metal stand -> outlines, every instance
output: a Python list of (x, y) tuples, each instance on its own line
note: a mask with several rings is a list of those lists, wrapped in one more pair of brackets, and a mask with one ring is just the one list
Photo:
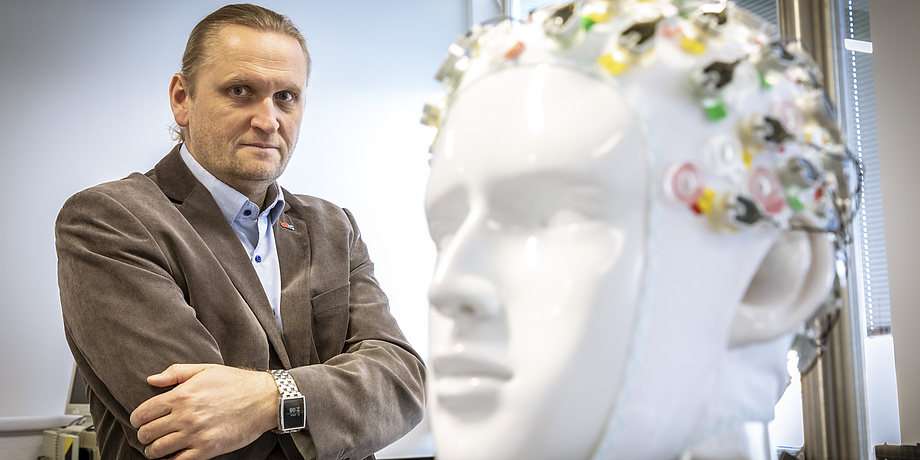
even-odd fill
[[(866, 404), (862, 315), (852, 287), (856, 285), (849, 282), (852, 248), (840, 241), (836, 246), (837, 260), (837, 273), (834, 294), (825, 306), (807, 325), (808, 334), (805, 339), (799, 341), (803, 411), (805, 459), (809, 460), (828, 459), (872, 458), (868, 432), (868, 420)], [(823, 84), (831, 100), (837, 100), (840, 49), (835, 38), (837, 29), (836, 0), (778, 0), (780, 32), (783, 36), (796, 38), (805, 44), (823, 73)]]
[(808, 326), (808, 330), (813, 331), (808, 340), (814, 348), (814, 356), (800, 361), (805, 368), (801, 370), (802, 399), (803, 403), (804, 450), (806, 459), (845, 459), (870, 458), (870, 452), (865, 399), (864, 366), (861, 323), (859, 314), (850, 300), (850, 290), (847, 284), (847, 261), (846, 248), (838, 248), (836, 299), (832, 299), (819, 316), (813, 319)]

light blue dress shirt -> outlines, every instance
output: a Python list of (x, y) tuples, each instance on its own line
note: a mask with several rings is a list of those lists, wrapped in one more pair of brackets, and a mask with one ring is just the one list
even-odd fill
[(280, 312), (281, 282), (280, 267), (272, 228), (280, 216), (284, 208), (283, 197), (276, 182), (269, 187), (266, 196), (266, 206), (264, 211), (260, 212), (259, 207), (238, 191), (218, 179), (198, 163), (183, 143), (180, 149), (181, 157), (194, 175), (209, 191), (240, 240), (248, 255), (264, 289), (279, 327), (283, 331)]

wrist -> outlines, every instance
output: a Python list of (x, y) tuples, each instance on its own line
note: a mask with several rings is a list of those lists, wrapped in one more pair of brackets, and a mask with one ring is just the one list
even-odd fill
[(259, 413), (259, 424), (262, 432), (269, 431), (278, 428), (278, 413), (279, 395), (276, 383), (270, 372), (259, 371), (261, 380), (259, 393), (261, 402)]

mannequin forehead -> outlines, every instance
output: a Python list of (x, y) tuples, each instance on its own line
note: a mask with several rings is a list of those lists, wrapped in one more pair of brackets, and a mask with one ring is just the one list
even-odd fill
[(449, 110), (437, 144), (429, 187), (429, 198), (435, 198), (461, 183), (479, 188), (507, 187), (509, 180), (519, 180), (521, 184), (542, 183), (549, 185), (570, 182), (616, 187), (620, 179), (633, 178), (647, 169), (640, 128), (628, 103), (613, 85), (575, 70), (559, 66), (537, 65), (503, 69), (482, 78), (459, 93)]

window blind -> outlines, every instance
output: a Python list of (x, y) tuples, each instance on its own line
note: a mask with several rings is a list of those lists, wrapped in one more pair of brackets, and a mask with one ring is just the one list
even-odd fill
[(854, 223), (855, 265), (859, 299), (865, 314), (868, 336), (891, 334), (891, 321), (886, 248), (884, 234), (875, 98), (875, 86), (872, 59), (868, 0), (842, 0), (837, 3), (843, 31), (839, 30), (839, 46), (845, 49), (841, 75), (840, 105), (845, 117), (849, 147), (860, 160), (864, 181), (860, 198), (862, 202)]

